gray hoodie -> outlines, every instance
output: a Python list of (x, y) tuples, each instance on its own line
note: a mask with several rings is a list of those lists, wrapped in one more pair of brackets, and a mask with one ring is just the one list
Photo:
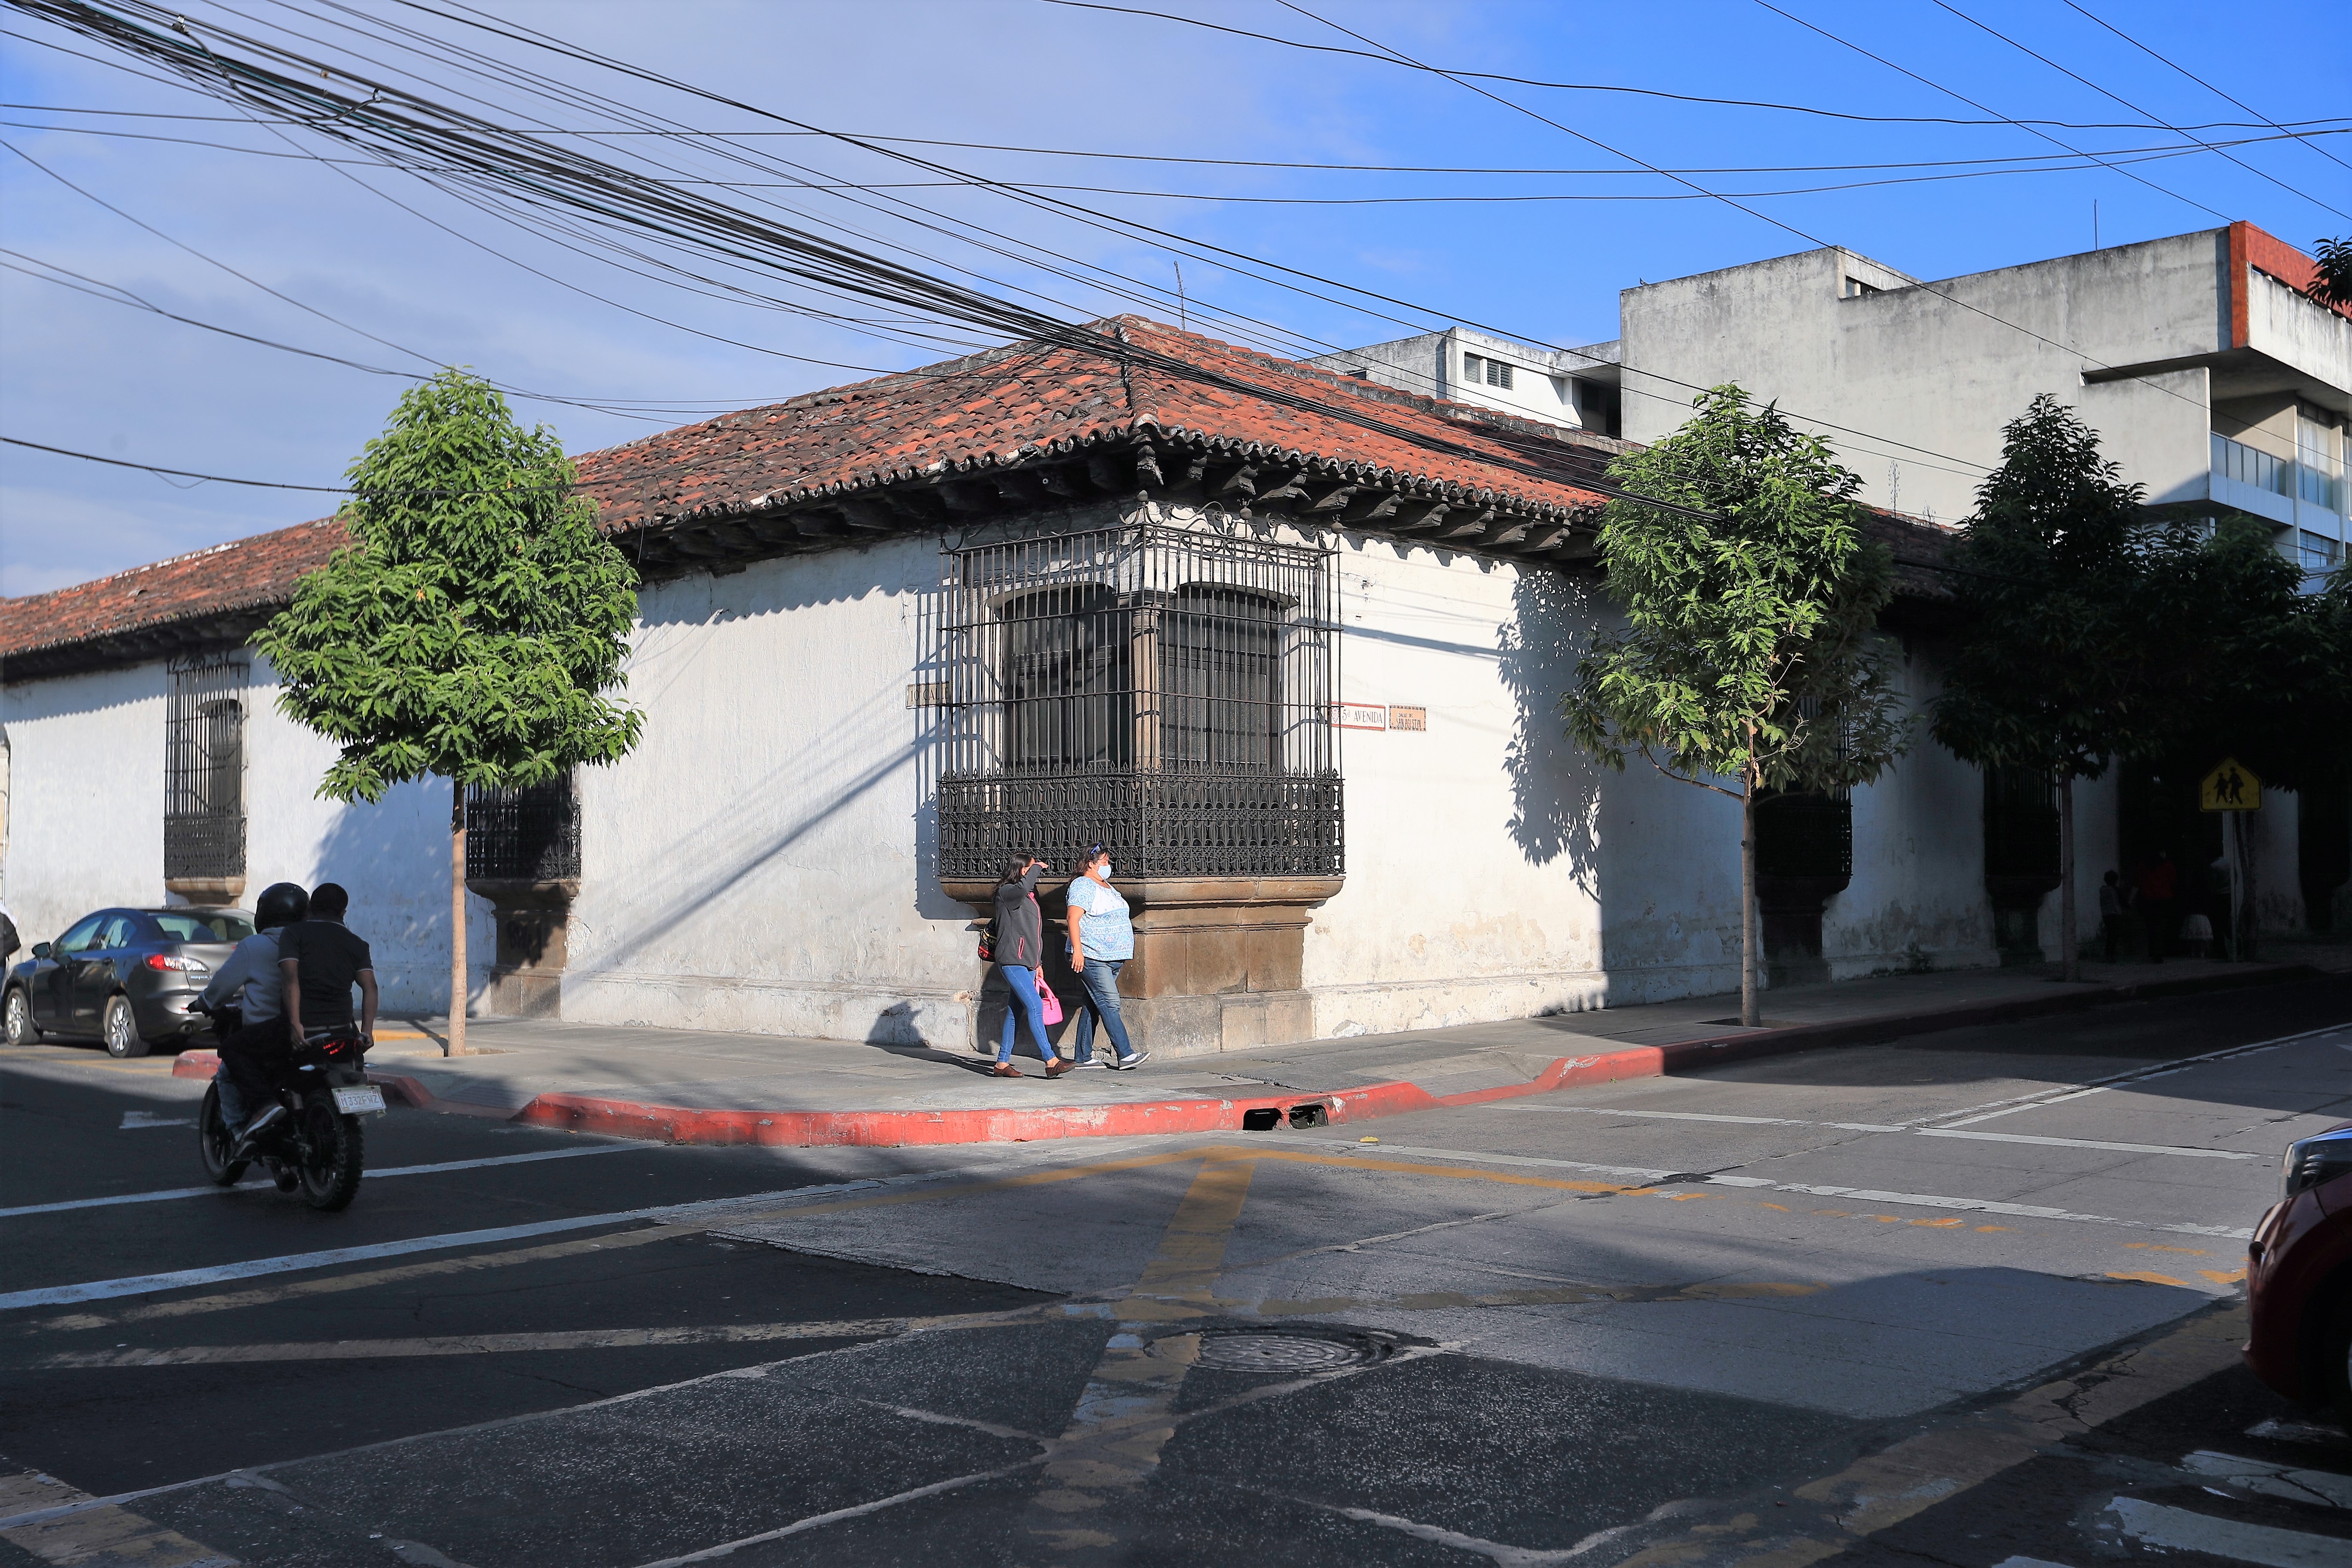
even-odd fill
[(202, 999), (207, 1008), (217, 1008), (234, 997), (247, 1026), (277, 1019), (283, 1011), (283, 981), (279, 972), (278, 927), (242, 939), (229, 959), (203, 991)]

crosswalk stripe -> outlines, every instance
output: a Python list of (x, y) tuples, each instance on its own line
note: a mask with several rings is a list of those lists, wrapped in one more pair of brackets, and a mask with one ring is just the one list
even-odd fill
[(2189, 1551), (2264, 1568), (2340, 1568), (2352, 1552), (2352, 1541), (2221, 1519), (2136, 1498), (2116, 1497), (2106, 1509), (2119, 1518), (2125, 1534), (2147, 1544), (2170, 1550)]

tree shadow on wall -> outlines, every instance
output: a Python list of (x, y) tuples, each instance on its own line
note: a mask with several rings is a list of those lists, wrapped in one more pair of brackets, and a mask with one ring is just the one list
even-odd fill
[(1567, 740), (1559, 709), (1603, 609), (1596, 584), (1559, 572), (1532, 568), (1524, 571), (1513, 590), (1515, 616), (1498, 628), (1499, 675), (1518, 710), (1504, 764), (1512, 784), (1514, 810), (1507, 827), (1530, 862), (1542, 867), (1565, 857), (1579, 881), (1596, 887), (1599, 867), (1595, 816), (1601, 788), (1599, 765)]

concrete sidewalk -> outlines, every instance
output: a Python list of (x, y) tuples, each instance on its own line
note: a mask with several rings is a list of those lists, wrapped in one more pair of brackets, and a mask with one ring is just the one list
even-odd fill
[[(371, 1078), (415, 1108), (669, 1142), (898, 1146), (1334, 1124), (1696, 1068), (1750, 1056), (1875, 1040), (2127, 1001), (2270, 984), (2352, 968), (2352, 949), (2334, 944), (2294, 949), (2286, 963), (2084, 965), (2085, 981), (2067, 986), (2038, 970), (1983, 970), (1876, 978), (1769, 992), (1764, 1028), (1738, 1027), (1737, 998), (1721, 996), (1420, 1032), (1305, 1043), (1244, 1054), (1152, 1062), (1132, 1072), (1079, 1071), (1048, 1081), (1034, 1056), (1021, 1082), (989, 1076), (990, 1057), (919, 1047), (517, 1019), (468, 1020), (469, 1057), (441, 1057), (442, 1019), (387, 1024), (369, 1060)], [(187, 1051), (173, 1068), (178, 1076), (211, 1077), (213, 1052)]]

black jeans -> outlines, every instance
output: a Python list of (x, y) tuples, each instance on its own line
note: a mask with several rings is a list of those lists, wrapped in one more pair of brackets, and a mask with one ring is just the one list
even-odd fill
[(282, 1016), (243, 1028), (225, 1041), (220, 1047), (222, 1118), (233, 1127), (241, 1127), (250, 1116), (273, 1100), (278, 1077), (291, 1058), (291, 1044), (286, 1019)]

